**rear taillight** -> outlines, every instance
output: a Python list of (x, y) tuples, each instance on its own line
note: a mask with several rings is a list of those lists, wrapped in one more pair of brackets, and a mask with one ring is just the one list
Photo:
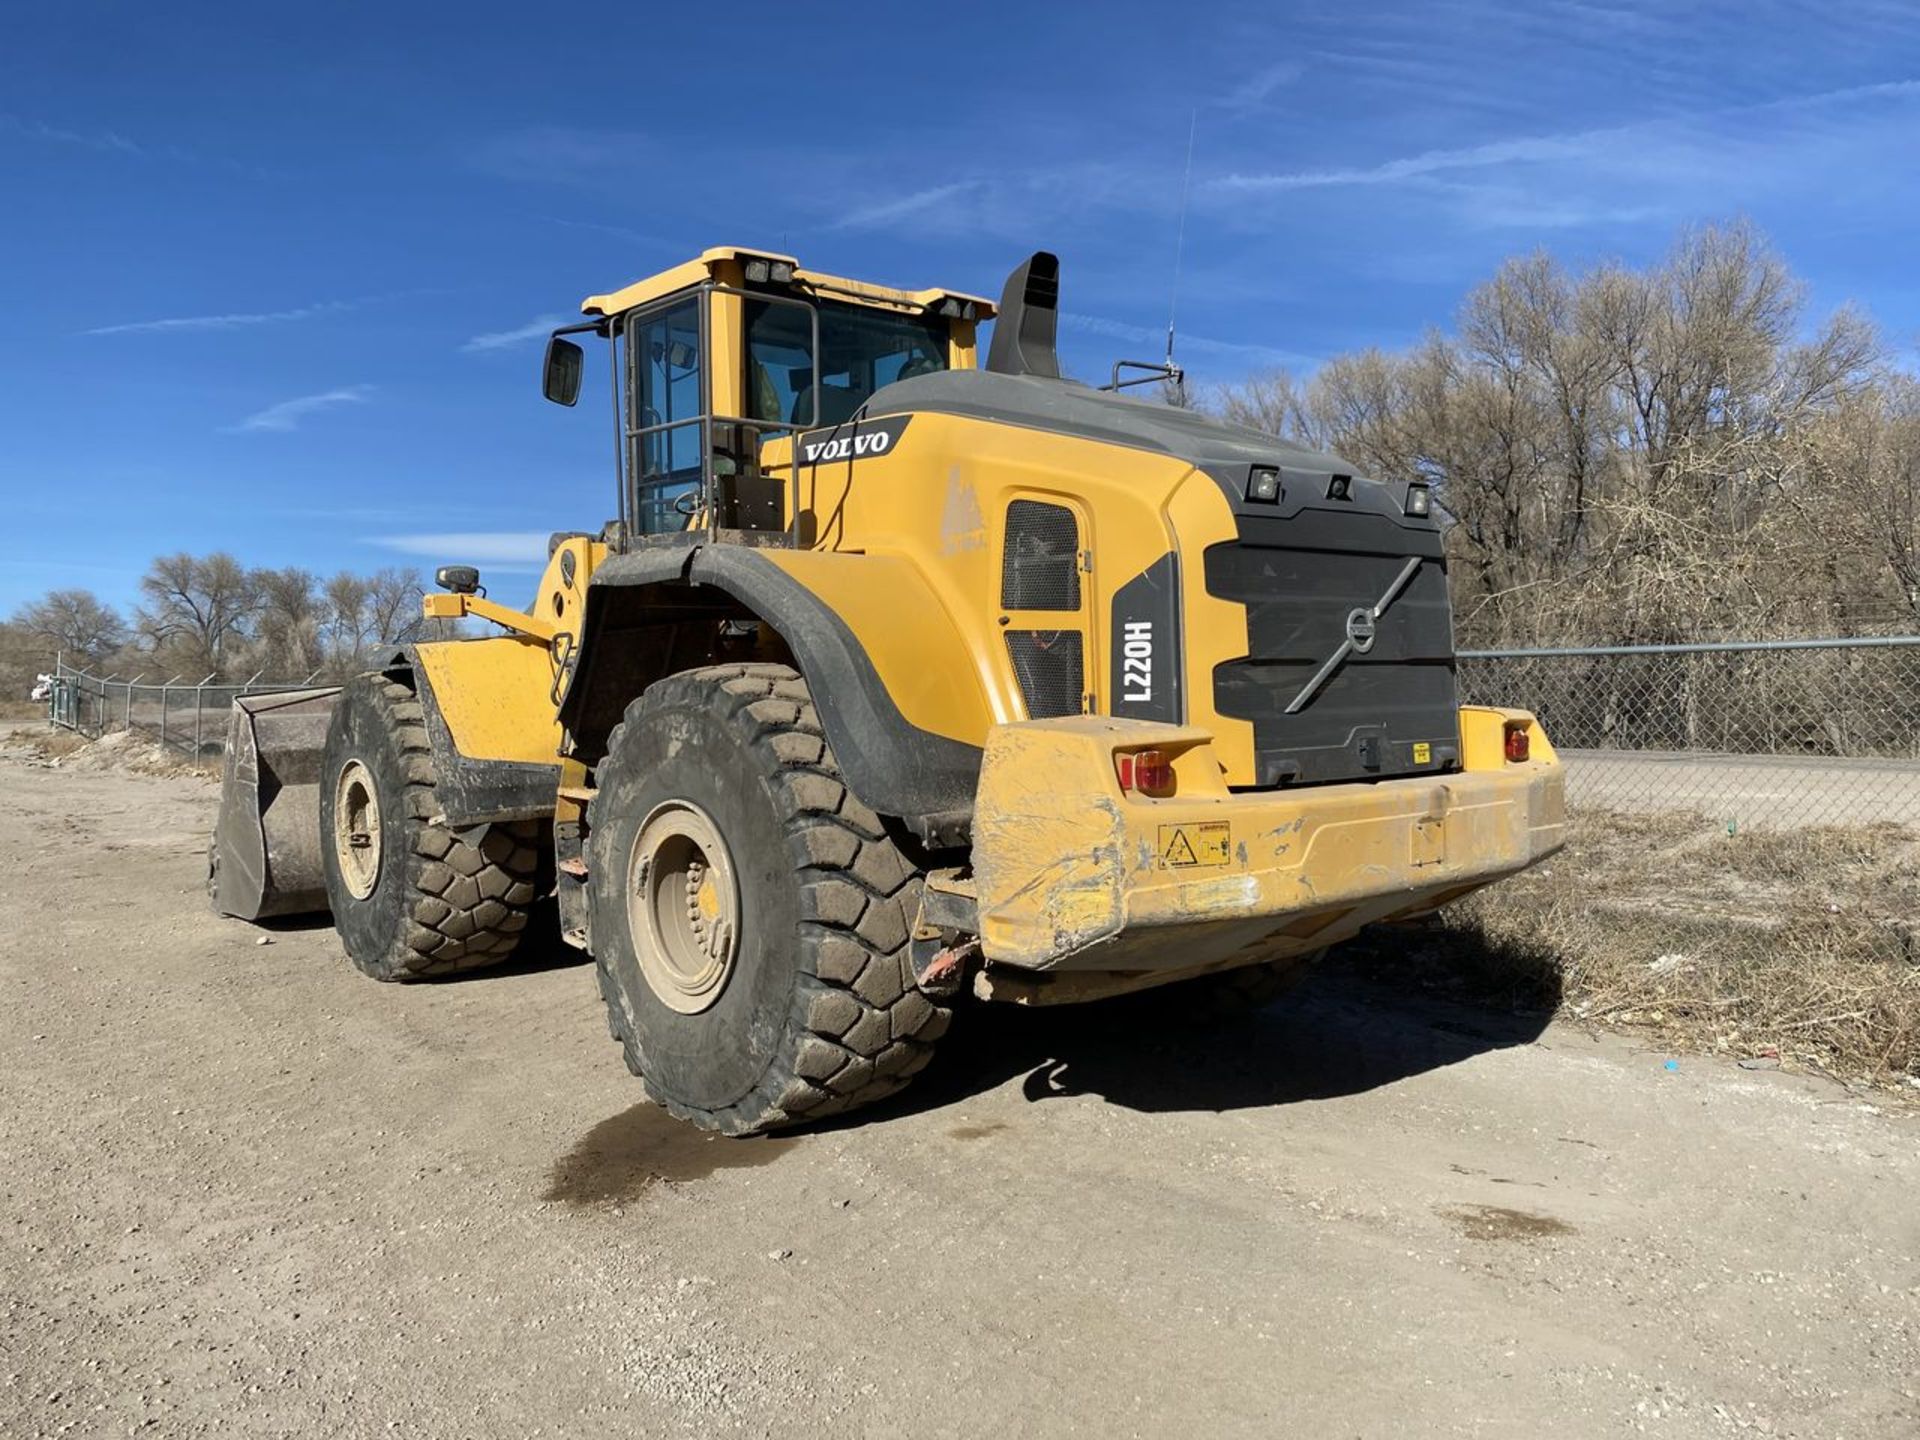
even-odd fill
[(1163, 798), (1174, 793), (1174, 774), (1170, 761), (1157, 749), (1115, 754), (1116, 773), (1122, 790), (1156, 798)]
[(1504, 737), (1504, 751), (1506, 762), (1515, 764), (1528, 762), (1530, 755), (1530, 733), (1525, 723), (1511, 723), (1506, 726)]

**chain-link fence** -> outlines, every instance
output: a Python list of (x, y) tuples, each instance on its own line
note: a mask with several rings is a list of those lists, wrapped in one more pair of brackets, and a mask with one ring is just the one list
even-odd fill
[(1697, 812), (1732, 826), (1774, 828), (1890, 822), (1920, 825), (1920, 636), (1861, 639), (1463, 652), (1459, 669), (1463, 701), (1532, 708), (1568, 766), (1570, 803), (1599, 810)]
[(93, 739), (112, 731), (139, 731), (198, 761), (217, 759), (224, 749), (229, 713), (234, 697), (306, 688), (316, 677), (297, 682), (263, 681), (258, 674), (241, 683), (218, 682), (210, 675), (194, 683), (179, 675), (169, 678), (95, 676), (67, 665), (63, 659), (56, 662), (48, 704), (50, 722)]

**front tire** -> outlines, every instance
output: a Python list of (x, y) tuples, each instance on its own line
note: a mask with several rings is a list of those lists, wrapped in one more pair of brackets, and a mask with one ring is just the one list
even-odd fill
[(330, 721), (320, 782), (320, 843), (329, 905), (348, 957), (363, 972), (382, 981), (411, 981), (480, 968), (504, 961), (518, 945), (540, 887), (543, 866), (538, 822), (495, 823), (464, 840), (445, 826), (435, 791), (435, 772), (420, 702), (412, 690), (382, 675), (366, 675), (344, 686)]
[(653, 1101), (702, 1128), (738, 1136), (820, 1118), (892, 1095), (926, 1064), (950, 1014), (914, 987), (907, 949), (922, 879), (876, 816), (846, 789), (801, 676), (784, 665), (713, 666), (668, 677), (636, 699), (610, 737), (589, 811), (588, 861), (593, 950), (611, 1031)]

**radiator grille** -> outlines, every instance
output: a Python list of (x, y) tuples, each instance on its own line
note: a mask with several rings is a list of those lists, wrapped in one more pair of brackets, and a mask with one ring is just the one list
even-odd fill
[(1030, 718), (1035, 719), (1081, 714), (1084, 688), (1083, 636), (1077, 631), (1013, 631), (1006, 635), (1012, 665)]
[(1001, 604), (1003, 609), (1075, 611), (1080, 607), (1078, 524), (1072, 511), (1062, 506), (1017, 499), (1008, 506)]

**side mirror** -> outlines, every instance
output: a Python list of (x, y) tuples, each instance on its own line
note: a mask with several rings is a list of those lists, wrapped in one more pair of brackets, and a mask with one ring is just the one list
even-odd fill
[(551, 402), (570, 407), (576, 404), (580, 390), (584, 360), (582, 348), (578, 344), (557, 335), (550, 338), (546, 349), (543, 367), (542, 386), (544, 397)]

